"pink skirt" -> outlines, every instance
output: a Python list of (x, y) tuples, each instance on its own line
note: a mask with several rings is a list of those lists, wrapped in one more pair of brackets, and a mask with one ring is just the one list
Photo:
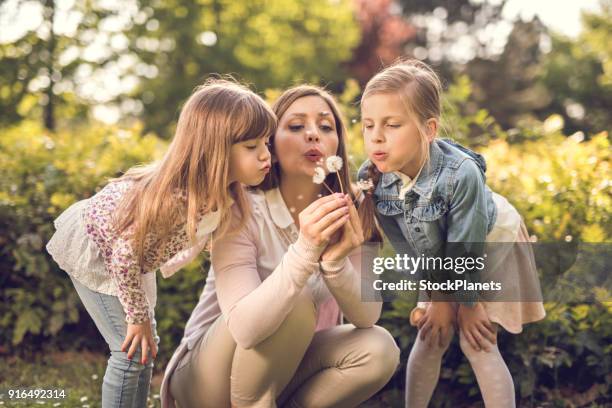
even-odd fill
[[(533, 252), (531, 245), (512, 245), (508, 243), (493, 248), (502, 248), (507, 251), (499, 261), (500, 266), (496, 267), (496, 280), (500, 282), (504, 288), (504, 296), (512, 301), (485, 301), (481, 302), (490, 320), (500, 325), (509, 332), (516, 334), (522, 332), (523, 325), (543, 319), (546, 315), (543, 301), (513, 301), (528, 298), (533, 299), (535, 293), (539, 293), (538, 299), (541, 299), (541, 294), (539, 280)], [(530, 239), (524, 222), (511, 204), (504, 198), (494, 193), (494, 197), (498, 208), (498, 221), (487, 238), (487, 242), (495, 242), (501, 239), (507, 242), (504, 238), (513, 237), (513, 242), (520, 243), (529, 243)], [(410, 322), (414, 326), (432, 302), (420, 300), (410, 314)], [(511, 228), (507, 227), (513, 223), (519, 224)], [(529, 295), (523, 294), (529, 291)]]

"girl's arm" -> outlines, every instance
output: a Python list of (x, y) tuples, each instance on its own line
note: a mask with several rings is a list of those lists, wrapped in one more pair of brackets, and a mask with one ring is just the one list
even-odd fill
[(379, 320), (382, 307), (382, 303), (373, 287), (373, 279), (374, 275), (371, 270), (374, 258), (378, 253), (377, 244), (365, 244), (356, 248), (346, 257), (337, 261), (321, 261), (322, 275), (330, 291), (338, 303), (344, 315), (353, 324), (359, 328), (366, 328), (371, 327)]
[(148, 319), (149, 304), (142, 286), (142, 280), (141, 269), (139, 265), (129, 242), (121, 236), (117, 236), (114, 240), (112, 246), (112, 255), (110, 259), (109, 271), (117, 286), (119, 300), (126, 314), (126, 322), (129, 324), (141, 324)]
[(215, 274), (217, 296), (222, 312), (232, 336), (240, 347), (247, 349), (254, 347), (274, 333), (280, 326), (293, 307), (295, 302), (310, 276), (318, 267), (317, 261), (324, 247), (311, 245), (301, 234), (296, 243), (291, 245), (273, 272), (262, 282), (257, 267), (257, 259), (258, 253), (256, 244), (259, 240), (254, 220), (251, 220), (240, 232), (213, 240), (211, 261)]

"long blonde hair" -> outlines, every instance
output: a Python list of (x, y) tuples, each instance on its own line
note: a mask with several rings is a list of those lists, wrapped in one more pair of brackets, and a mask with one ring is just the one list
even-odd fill
[[(231, 146), (236, 143), (273, 134), (276, 128), (276, 117), (263, 99), (244, 86), (231, 79), (212, 78), (196, 88), (182, 108), (173, 140), (163, 158), (158, 162), (131, 168), (119, 179), (132, 179), (134, 183), (119, 205), (114, 226), (120, 232), (128, 231), (140, 265), (144, 267), (145, 242), (150, 232), (155, 231), (157, 236), (165, 239), (181, 219), (186, 219), (187, 234), (191, 244), (195, 243), (198, 216), (204, 211), (220, 210), (222, 215), (217, 234), (226, 232), (231, 217), (229, 209), (233, 198), (244, 221), (249, 217), (249, 207), (244, 189), (238, 182), (229, 183), (229, 161)], [(186, 200), (177, 200), (177, 194)], [(238, 228), (244, 226), (242, 220)]]
[[(361, 98), (361, 104), (368, 97), (375, 94), (395, 94), (399, 96), (405, 109), (414, 122), (419, 132), (420, 140), (420, 149), (423, 154), (423, 163), (427, 162), (429, 158), (429, 141), (426, 134), (427, 133), (426, 124), (428, 120), (433, 118), (439, 121), (441, 113), (441, 103), (442, 85), (438, 76), (430, 66), (423, 62), (415, 59), (400, 60), (382, 70), (368, 81)], [(364, 233), (367, 237), (368, 232), (375, 228), (374, 215), (373, 191), (369, 191), (360, 207), (360, 214), (362, 221)], [(368, 178), (372, 180), (374, 187), (378, 184), (381, 174), (372, 162), (368, 169)]]

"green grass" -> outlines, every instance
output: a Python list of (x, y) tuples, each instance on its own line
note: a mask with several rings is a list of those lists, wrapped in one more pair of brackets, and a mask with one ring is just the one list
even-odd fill
[[(107, 357), (102, 354), (87, 352), (57, 352), (36, 354), (30, 358), (0, 356), (0, 389), (5, 394), (0, 401), (0, 407), (55, 407), (96, 408), (101, 406), (101, 392), (102, 380), (106, 366)], [(8, 400), (7, 389), (26, 387), (65, 389), (66, 398), (55, 400), (28, 400), (24, 401)], [(154, 374), (149, 399), (148, 407), (160, 407), (159, 389), (162, 376), (162, 372)]]
[[(28, 357), (11, 357), (0, 355), (0, 390), (5, 393), (11, 388), (37, 387), (44, 389), (52, 388), (65, 390), (66, 398), (59, 400), (30, 400), (17, 402), (9, 400), (7, 395), (0, 399), (0, 408), (9, 407), (52, 407), (97, 408), (101, 406), (101, 392), (102, 380), (106, 366), (107, 355), (100, 353), (69, 351), (71, 352), (40, 352)], [(564, 408), (579, 407), (599, 408), (609, 407), (605, 384), (598, 384), (582, 394), (571, 390), (540, 390), (540, 401), (518, 400), (518, 407)], [(452, 388), (442, 380), (438, 385), (432, 406), (448, 407), (451, 400), (453, 408), (483, 408), (482, 400), (469, 402), (470, 397), (461, 402), (463, 389)], [(403, 407), (403, 390), (393, 388), (393, 383), (389, 385), (370, 400), (361, 404), (359, 408)], [(148, 408), (160, 408), (159, 390), (164, 368), (158, 365), (154, 370), (149, 397)], [(612, 373), (607, 380), (612, 381)]]

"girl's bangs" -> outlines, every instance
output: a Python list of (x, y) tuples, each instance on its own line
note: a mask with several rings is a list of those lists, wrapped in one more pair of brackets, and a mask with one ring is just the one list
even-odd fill
[(270, 109), (263, 105), (263, 102), (258, 101), (250, 97), (248, 103), (245, 103), (240, 111), (236, 116), (236, 128), (234, 134), (234, 143), (243, 142), (249, 140), (272, 136), (276, 130), (277, 123), (276, 118)]

